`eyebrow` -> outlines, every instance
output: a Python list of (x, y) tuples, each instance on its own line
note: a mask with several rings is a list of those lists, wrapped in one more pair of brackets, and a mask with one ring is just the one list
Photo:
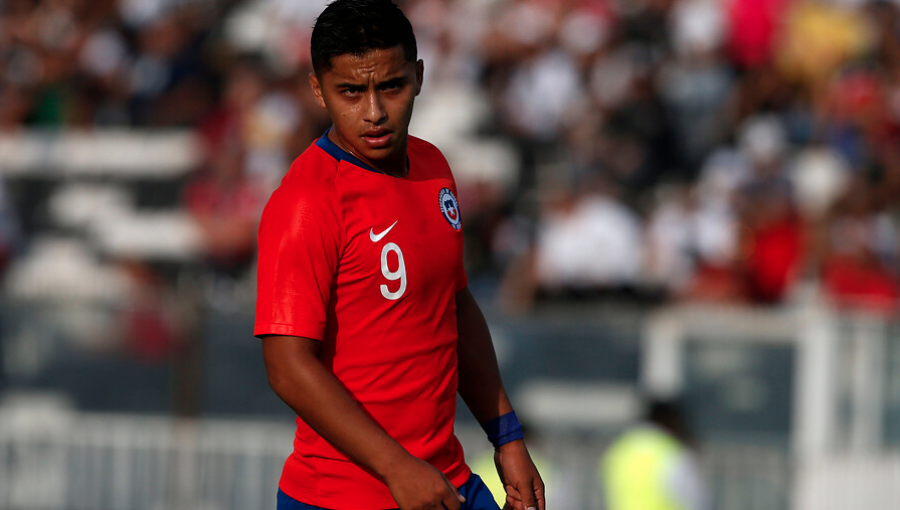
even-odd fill
[[(389, 78), (375, 84), (375, 88), (389, 86), (400, 85), (408, 82), (408, 77), (402, 75)], [(348, 89), (364, 89), (368, 87), (365, 83), (343, 82), (335, 84), (335, 88)]]
[(336, 83), (335, 87), (338, 88), (362, 89), (366, 88), (366, 85), (357, 83), (347, 82)]
[(405, 76), (398, 76), (376, 84), (376, 87), (384, 87), (395, 86), (405, 84), (409, 79)]

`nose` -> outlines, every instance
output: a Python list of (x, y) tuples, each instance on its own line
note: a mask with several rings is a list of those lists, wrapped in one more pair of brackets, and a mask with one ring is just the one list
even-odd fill
[(382, 100), (380, 96), (376, 91), (367, 95), (367, 105), (364, 118), (366, 121), (377, 125), (383, 122), (387, 117), (387, 113), (382, 104)]

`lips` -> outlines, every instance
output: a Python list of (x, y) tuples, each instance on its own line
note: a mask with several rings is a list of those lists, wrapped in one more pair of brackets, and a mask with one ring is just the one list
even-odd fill
[(375, 130), (366, 132), (361, 136), (367, 146), (373, 149), (387, 147), (390, 143), (392, 132), (388, 130)]

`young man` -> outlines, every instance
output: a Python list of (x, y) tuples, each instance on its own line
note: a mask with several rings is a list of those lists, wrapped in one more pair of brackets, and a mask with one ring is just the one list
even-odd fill
[(525, 447), (517, 419), (503, 387), (487, 325), (468, 288), (462, 261), (463, 240), (455, 184), (446, 161), (435, 147), (407, 134), (414, 101), (423, 83), (423, 61), (417, 60), (415, 39), (409, 21), (390, 0), (336, 0), (317, 18), (311, 42), (314, 71), (309, 80), (319, 105), (327, 110), (334, 125), (296, 160), (267, 205), (260, 224), (257, 316), (254, 334), (261, 338), (269, 382), (277, 394), (298, 414), (294, 451), (286, 461), (280, 484), (278, 510), (321, 508), (332, 510), (417, 510), (498, 509), (486, 488), (465, 463), (461, 447), (453, 432), (457, 390), (482, 424), (495, 446), (496, 464), (507, 490), (507, 508), (544, 510), (543, 484)]

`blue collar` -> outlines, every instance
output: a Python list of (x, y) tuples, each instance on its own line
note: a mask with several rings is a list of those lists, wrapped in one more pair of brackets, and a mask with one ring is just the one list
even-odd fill
[[(327, 137), (332, 128), (328, 128), (322, 136), (316, 141), (316, 145), (322, 149), (331, 156), (338, 161), (346, 161), (354, 165), (369, 171), (381, 174), (385, 174), (376, 169), (340, 147)], [(407, 170), (409, 170), (409, 159), (407, 156)]]

